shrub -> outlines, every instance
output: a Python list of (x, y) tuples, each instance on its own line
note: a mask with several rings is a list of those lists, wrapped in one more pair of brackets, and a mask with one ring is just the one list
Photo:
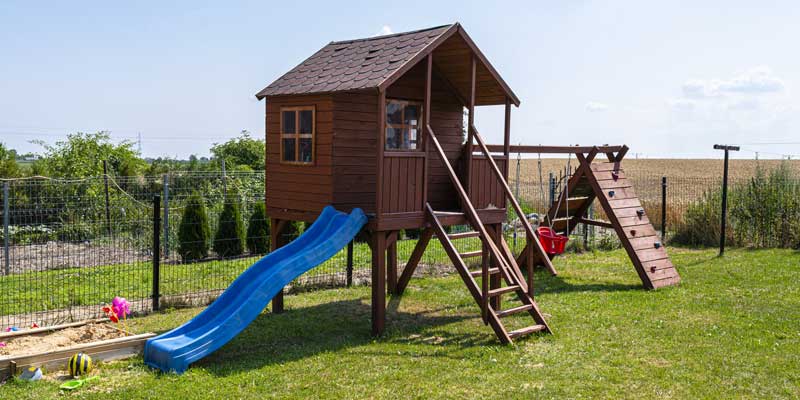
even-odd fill
[(17, 245), (42, 244), (46, 243), (54, 238), (53, 231), (48, 227), (44, 225), (31, 225), (27, 226), (19, 226), (14, 229), (9, 228), (10, 241)]
[(62, 225), (56, 230), (55, 235), (59, 241), (68, 242), (81, 242), (90, 240), (96, 237), (95, 233), (90, 224), (76, 222), (76, 223), (71, 222)]
[(701, 198), (688, 206), (685, 212), (683, 221), (679, 226), (670, 242), (673, 243), (694, 246), (714, 246), (718, 244), (720, 231), (719, 231), (721, 196), (720, 190), (716, 190), (706, 191)]
[(269, 222), (266, 215), (264, 203), (259, 202), (255, 204), (253, 212), (249, 220), (248, 225), (246, 242), (247, 247), (251, 254), (266, 254), (269, 250), (270, 229)]
[(185, 207), (180, 224), (178, 233), (179, 239), (179, 253), (183, 261), (190, 261), (202, 259), (208, 256), (210, 231), (206, 209), (203, 199), (199, 194), (195, 192), (189, 198)]
[(230, 196), (224, 205), (220, 216), (216, 234), (214, 240), (214, 250), (220, 257), (229, 257), (241, 255), (244, 251), (244, 228), (240, 212), (238, 201), (234, 196)]

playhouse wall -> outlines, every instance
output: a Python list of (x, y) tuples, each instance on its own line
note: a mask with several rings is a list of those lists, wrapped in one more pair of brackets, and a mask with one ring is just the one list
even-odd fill
[[(267, 211), (269, 216), (275, 218), (312, 221), (325, 206), (333, 203), (333, 159), (332, 155), (333, 139), (333, 100), (330, 94), (323, 95), (275, 96), (266, 98), (266, 172), (265, 183)], [(315, 159), (313, 165), (297, 165), (281, 164), (280, 159), (280, 107), (315, 105)]]

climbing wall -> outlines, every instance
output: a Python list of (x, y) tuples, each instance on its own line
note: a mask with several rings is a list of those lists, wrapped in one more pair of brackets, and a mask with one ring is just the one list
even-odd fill
[(645, 287), (652, 289), (677, 284), (680, 280), (680, 276), (671, 262), (663, 245), (658, 235), (645, 212), (632, 186), (626, 177), (618, 162), (596, 162), (589, 164), (589, 171), (586, 175), (587, 181), (592, 187), (601, 205), (638, 273)]

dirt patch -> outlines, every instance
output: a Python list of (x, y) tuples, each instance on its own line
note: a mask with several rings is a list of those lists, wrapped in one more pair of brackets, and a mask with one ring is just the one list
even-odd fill
[[(9, 269), (12, 274), (73, 268), (82, 268), (117, 264), (149, 261), (152, 257), (147, 253), (146, 249), (136, 249), (131, 246), (115, 246), (90, 243), (74, 243), (51, 241), (43, 244), (22, 245), (9, 247)], [(5, 266), (4, 254), (0, 251), (0, 265)]]
[(6, 347), (0, 347), (0, 356), (13, 356), (43, 353), (62, 349), (80, 344), (112, 339), (126, 336), (124, 333), (108, 324), (100, 323), (94, 323), (86, 325), (32, 335), (13, 337), (4, 340)]

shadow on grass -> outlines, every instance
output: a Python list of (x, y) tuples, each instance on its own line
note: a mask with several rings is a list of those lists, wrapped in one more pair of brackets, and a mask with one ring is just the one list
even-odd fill
[[(373, 338), (370, 334), (371, 308), (369, 303), (354, 299), (333, 302), (289, 310), (281, 314), (262, 314), (234, 339), (214, 353), (192, 366), (205, 368), (209, 373), (219, 376), (225, 376), (260, 368), (264, 366), (284, 363), (368, 344), (374, 341), (414, 343), (417, 335), (420, 343), (426, 343), (424, 336), (432, 336), (425, 330), (476, 317), (472, 315), (440, 315), (438, 309), (411, 313), (399, 312), (396, 307), (387, 311), (387, 334), (382, 338)], [(444, 329), (436, 329), (434, 344), (445, 342), (467, 346), (481, 344), (490, 338), (483, 335), (453, 334)], [(411, 339), (398, 337), (416, 332)]]
[(545, 271), (535, 273), (534, 284), (535, 294), (550, 293), (587, 292), (609, 292), (639, 290), (645, 290), (642, 284), (603, 283), (583, 283), (575, 284), (567, 282), (562, 276), (553, 276)]

